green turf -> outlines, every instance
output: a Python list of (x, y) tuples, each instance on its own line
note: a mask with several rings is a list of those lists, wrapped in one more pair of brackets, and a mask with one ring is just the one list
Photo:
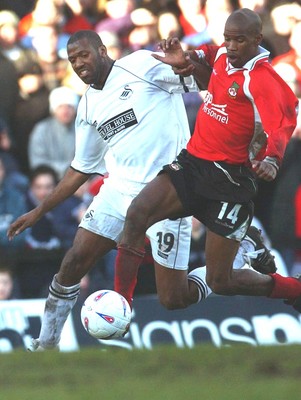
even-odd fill
[(153, 350), (136, 350), (130, 351), (114, 348), (103, 351), (99, 348), (89, 348), (73, 353), (57, 353), (53, 352), (35, 353), (16, 351), (12, 353), (0, 354), (0, 400), (115, 400), (119, 399), (126, 400), (242, 400), (301, 400), (301, 345), (264, 347), (235, 346), (218, 349), (210, 345), (202, 345), (189, 350), (172, 347), (157, 347)]

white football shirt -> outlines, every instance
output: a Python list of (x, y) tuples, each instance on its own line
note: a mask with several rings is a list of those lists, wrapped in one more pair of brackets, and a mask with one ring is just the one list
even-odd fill
[(115, 181), (121, 191), (134, 191), (153, 179), (165, 164), (172, 162), (190, 138), (190, 132), (182, 95), (186, 91), (200, 91), (193, 77), (181, 78), (172, 71), (171, 67), (153, 58), (150, 51), (140, 50), (129, 55), (115, 62), (102, 90), (97, 90), (90, 86), (82, 97), (78, 109), (76, 121), (76, 150), (74, 159), (71, 164), (73, 168), (85, 173), (105, 173), (103, 160), (111, 181)]

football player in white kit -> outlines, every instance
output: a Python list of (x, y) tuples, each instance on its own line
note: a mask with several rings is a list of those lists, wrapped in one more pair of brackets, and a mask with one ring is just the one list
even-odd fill
[[(154, 59), (149, 51), (141, 50), (116, 61), (110, 59), (98, 34), (93, 31), (78, 31), (69, 39), (67, 47), (69, 60), (74, 70), (83, 82), (89, 85), (79, 104), (76, 121), (76, 151), (71, 166), (50, 196), (40, 205), (11, 224), (7, 234), (10, 239), (35, 223), (43, 215), (71, 195), (93, 174), (109, 174), (99, 192), (92, 202), (80, 224), (72, 247), (66, 254), (59, 269), (50, 286), (39, 338), (32, 340), (31, 351), (58, 347), (63, 326), (77, 299), (80, 288), (80, 281), (100, 257), (115, 247), (121, 236), (127, 209), (133, 199), (149, 181), (155, 177), (163, 165), (171, 162), (188, 141), (190, 133), (182, 96), (184, 91), (199, 91), (198, 83), (191, 77), (182, 78), (174, 74), (171, 67)], [(206, 284), (204, 268), (198, 268), (187, 275), (191, 230), (191, 217), (174, 220), (166, 220), (153, 225), (147, 233), (151, 243), (157, 278), (158, 295), (162, 303), (176, 304), (171, 308), (185, 307), (207, 297), (211, 291)], [(170, 271), (169, 281), (159, 279), (163, 271)], [(134, 290), (135, 282), (124, 282), (125, 287), (131, 285), (130, 292)], [(239, 266), (244, 264), (240, 255)], [(132, 303), (126, 291), (127, 300)]]

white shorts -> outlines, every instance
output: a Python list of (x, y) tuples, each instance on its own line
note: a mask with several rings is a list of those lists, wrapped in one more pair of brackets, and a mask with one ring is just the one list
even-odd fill
[[(110, 178), (106, 178), (98, 194), (94, 198), (79, 226), (87, 230), (115, 241), (117, 243), (120, 241), (121, 237), (127, 210), (135, 195), (129, 195), (121, 192), (110, 182)], [(174, 220), (164, 220), (157, 223), (152, 226), (147, 230), (146, 234), (150, 241), (152, 250), (152, 255), (155, 261), (164, 267), (181, 270), (188, 270), (191, 236), (191, 217)]]

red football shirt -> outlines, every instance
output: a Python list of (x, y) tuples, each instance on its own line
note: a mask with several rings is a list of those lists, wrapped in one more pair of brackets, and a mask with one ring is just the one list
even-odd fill
[(228, 61), (225, 47), (205, 45), (196, 50), (199, 57), (204, 57), (213, 68), (206, 96), (198, 114), (194, 132), (187, 146), (188, 153), (200, 158), (215, 161), (223, 161), (233, 164), (249, 164), (249, 160), (254, 158), (261, 159), (268, 157), (276, 158), (279, 164), (283, 157), (286, 145), (292, 134), (296, 125), (296, 110), (299, 102), (289, 87), (273, 69), (268, 61), (269, 53), (262, 48), (260, 54), (246, 63), (243, 68), (234, 68)]

